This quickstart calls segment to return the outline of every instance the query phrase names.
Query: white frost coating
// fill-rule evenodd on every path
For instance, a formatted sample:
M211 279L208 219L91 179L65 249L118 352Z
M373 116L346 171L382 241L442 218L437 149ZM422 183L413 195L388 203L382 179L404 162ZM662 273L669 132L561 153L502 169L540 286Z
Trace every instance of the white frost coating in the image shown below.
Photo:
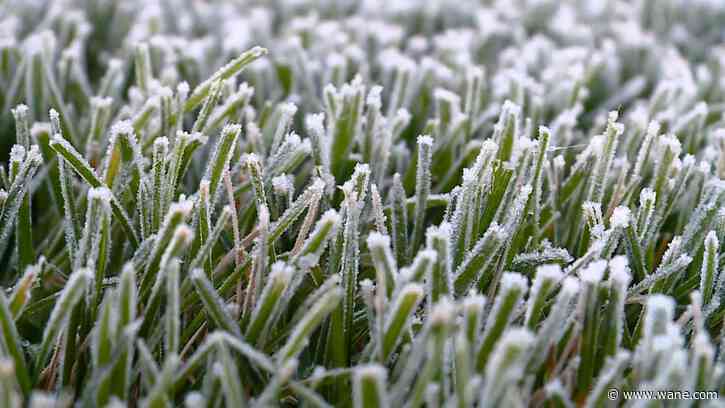
M686 169L692 167L695 163L695 158L692 154L687 154L682 160L682 168Z
M126 120L122 120L112 125L111 130L111 135L117 135L121 134L130 135L134 134L134 129L130 121Z
M353 372L353 392L354 406L358 407L362 407L370 396L363 395L365 391L369 391L369 383L364 390L363 382L367 383L371 382L374 383L375 393L374 397L376 403L383 404L387 403L387 401L376 401L385 397L385 392L387 377L387 373L385 368L377 364L358 365Z
M505 227L493 222L486 231L486 235L488 235L492 238L497 240L502 241L507 237L507 233Z
M591 217L599 220L602 218L601 203L597 202L590 201L586 201L582 204L582 208L587 215Z
M289 193L293 191L294 187L291 178L286 174L282 174L271 179L273 189L277 194L284 195Z
M426 236L430 238L434 238L444 240L449 240L451 235L452 230L452 226L449 222L444 221L440 225L436 226L432 226L428 228L426 232Z
M105 185L100 187L92 188L88 190L88 200L99 200L105 203L109 203L112 199L112 193Z
M437 259L438 254L435 250L431 249L420 249L416 257L429 262L435 262Z
M382 382L385 381L386 373L385 368L377 364L371 364L365 365L356 368L355 372L358 377L362 377L373 378Z
M472 289L467 296L463 299L462 303L462 307L465 312L477 312L482 311L486 303L486 297L482 295L477 293Z
M563 275L562 269L560 265L556 264L548 264L539 266L536 271L536 275L534 285L536 285L536 281L540 279L543 280L550 280L556 282L562 279Z
M526 277L518 273L512 272L507 272L502 274L500 281L500 291L503 292L513 289L517 289L522 292L526 292L528 285L528 281Z
M371 232L368 236L367 240L367 244L369 248L388 248L390 245L390 237L382 234L378 232Z
M284 261L278 261L272 264L272 268L268 279L283 282L289 282L294 272L294 268L293 268Z
M429 319L430 323L434 326L439 325L443 325L448 324L452 322L455 315L455 308L453 303L447 298L441 298L433 307L430 314Z
M590 143L589 148L595 156L600 156L604 154L605 138L603 135L597 135L592 137Z
M11 110L12 113L17 116L24 116L28 114L29 109L27 105L21 103L21 104L16 105L16 107L12 109Z
M136 41L153 44L155 78L148 78L152 94L163 86L173 89L172 115L184 115L171 132L189 125L198 114L199 106L187 112L188 104L203 102L201 97L218 78L238 71L233 65L215 75L187 102L183 100L195 89L178 82L185 78L195 85L217 71L215 65L239 51L224 49L227 43L241 50L254 43L276 45L269 59L248 69L243 78L236 75L227 79L219 102L209 120L220 128L227 121L240 121L245 127L245 137L236 148L242 151L243 162L253 162L254 168L246 168L236 160L230 164L242 207L253 210L247 223L252 233L269 228L269 211L260 208L257 221L252 213L257 213L246 173L260 171L269 195L270 189L279 193L307 191L299 202L298 213L280 237L267 241L274 254L254 254L256 266L265 264L271 272L275 259L286 259L308 252L290 252L295 237L309 238L316 250L321 239L328 240L319 251L314 277L333 276L316 285L326 285L325 290L296 294L309 306L300 309L299 319L283 314L275 325L291 328L309 313L312 305L329 291L330 300L373 297L379 289L371 279L361 282L355 295L356 279L347 282L342 293L337 271L327 271L336 266L337 245L343 235L354 247L341 252L360 264L348 267L370 272L369 248L384 244L388 250L394 235L389 237L390 191L392 174L403 173L415 163L415 148L439 146L452 154L449 165L432 167L432 208L416 235L438 220L443 212L443 219L454 224L453 235L447 223L404 245L394 297L410 282L425 283L430 262L441 255L456 270L484 233L489 239L486 248L498 244L494 257L513 259L512 270L528 270L529 300L539 280L558 279L562 282L549 289L547 303L537 323L535 353L545 360L553 344L559 343L567 331L581 327L581 315L574 312L580 292L598 287L587 283L598 279L609 279L600 289L611 288L609 302L627 300L624 310L638 309L652 294L647 292L653 283L683 274L679 267L698 255L704 240L706 247L718 247L725 231L725 209L720 209L719 192L711 192L707 186L713 179L722 178L725 160L725 130L716 128L722 125L707 119L704 104L697 105L705 97L716 114L722 97L707 90L718 84L717 67L725 62L716 52L711 65L690 60L687 42L718 28L707 26L717 19L719 10L714 0L698 1L701 20L688 13L687 2L673 1L664 21L659 14L642 19L643 7L610 8L606 2L592 2L584 7L544 0L512 8L506 1L468 7L461 4L475 1L436 0L430 2L365 0L361 11L326 14L314 0L286 0L274 4L259 4L254 10L245 11L226 4L219 6L197 1L197 7L176 10L179 30L168 31L164 7L154 5L132 22L130 37L116 39L126 45L101 56L101 72L92 75L101 81L90 89L69 96L48 87L41 94L46 100L31 104L28 115L47 121L47 112L33 112L34 107L56 105L51 99L61 97L64 135L70 143L53 138L51 147L72 161L80 156L86 161L63 167L71 186L91 193L86 182L73 172L77 169L95 185L102 180L109 156L104 156L103 147L113 142L109 124L132 117L133 122L148 119L135 133L133 163L124 163L115 180L123 188L141 170L139 194L123 202L137 212L128 220L131 233L139 234L141 247L132 261L143 263L158 228L157 219L184 192L194 199L194 206L205 205L211 211L206 222L229 229L218 221L220 209L227 225L235 220L229 219L233 206L224 206L226 199L209 197L209 180L195 186L211 146L199 148L176 191L164 199L158 215L155 207L148 213L153 186L148 160L169 146L191 137L174 138L174 134L160 136L159 97L136 89L125 90L125 69L133 68L133 49ZM404 345L392 359L401 368L390 371L381 395L390 394L390 407L412 402L411 391L424 403L476 405L476 401L488 401L478 391L487 385L480 367L461 383L451 341L468 323L465 313L474 311L482 326L489 306L480 294L457 295L452 317L432 317L450 324L451 335L442 350L433 348L424 336L431 325L432 304L417 309L414 318L426 329L406 331ZM664 328L647 340L647 330L643 330L644 343L656 343L654 348L664 355L652 356L652 347L644 347L645 360L652 364L644 370L632 363L633 387L692 384L697 352L708 356L708 339L698 336L700 321L676 320L687 302L684 295ZM505 170L513 171L502 206L487 223L492 225L488 231L477 224L484 212L488 217L492 203L489 200L499 147L490 136L494 122L501 116L513 120L512 112L502 112L502 104L506 98L521 104L512 154L515 160L523 149L527 151L526 163L513 161ZM574 406L577 365L588 363L576 356L576 350L556 367L562 375L555 383L526 381L526 373L517 378L513 390L489 405L518 404L532 399L527 394L543 387L566 406ZM620 293L615 289L635 287L624 256L613 256L614 252L629 255L630 245L613 248L608 238L624 239L623 244L631 237L606 227L624 227L637 231L637 239L645 250L676 237L661 262L659 255L647 265L659 272L646 274L643 290ZM322 367L300 384L271 384L268 394L278 394L278 387L315 387L319 382L337 381L336 377L385 374L383 365L369 370L365 364L375 360L374 350L347 349L348 363L327 372ZM370 185L377 184L372 207L363 199L362 179L344 188L358 196L355 209L349 200L339 206L343 194L334 190L349 179L354 163L370 162ZM525 229L518 249L500 245L528 222L531 210L528 199L519 198L522 184L532 183L546 216L533 230ZM70 60L78 57L79 44L70 44L71 52L53 48L54 54L63 53L57 73L61 84L70 81L86 89L86 68ZM584 225L574 225L569 213L583 200L598 201L601 206L584 209L583 221L591 223L591 248L572 260L564 248L577 245ZM545 186L538 185L532 179L537 156L531 150L537 145L530 137L535 137L538 124L549 121L552 133L542 176ZM12 52L34 29L21 26L31 21L18 18L16 23L0 25L0 49L4 45ZM355 325L342 329L344 336L354 340L365 334L369 322L372 335L376 333L375 317L387 317L389 309L381 314L366 302L368 315L355 313ZM111 113L99 110L110 95L114 99L111 123L106 116L100 118L107 129L97 142L98 146L85 148L91 114ZM330 142L340 132L351 132L349 156L342 167L329 168ZM432 144L411 141L405 122L417 127L434 125L450 115L449 127L433 134ZM209 354L200 354L199 367L210 368L219 354L214 350L215 343L237 344L230 334L210 333L208 342L199 344ZM289 130L277 122L289 113L290 102L298 105L296 125L306 124L297 142L291 137L280 151ZM63 29L64 24L82 34L88 28L82 5L67 11L60 26L52 30ZM290 335L284 332L273 344L259 344L266 352L256 354L263 372ZM431 350L442 351L438 375L431 382L421 376L420 366L431 359ZM15 100L26 99L35 89L25 80L5 81ZM340 85L359 72L366 85L332 88L331 94L321 95L325 81L339 81ZM42 141L59 132L57 111L52 128L47 123L34 125L32 134ZM43 190L52 162L33 176L30 192ZM194 271L192 275L205 276L222 259L201 254L198 265L204 265L205 272ZM315 335L301 330L296 342L286 347L292 357ZM567 274L590 267L582 275L586 282L580 282L577 272L568 277L555 267L530 270L555 261L568 269ZM605 359L599 365L605 366L590 384L594 387L615 371ZM514 364L538 372L545 362L532 363L534 352ZM663 162L676 142L672 136L659 135L668 131L683 141L671 163ZM618 119L628 127L620 146L612 146L610 137L621 128ZM283 361L274 361L268 380L280 381L280 367L292 367ZM342 110L354 104L356 117L353 124L338 117ZM261 88L252 102L250 93L241 96L241 88L252 89L243 80L250 80ZM315 176L325 180L324 194L310 194ZM608 263L603 275L588 264L601 257ZM617 305L608 323L624 322L626 316ZM256 294L277 275L262 272ZM520 301L511 317L520 325L524 304ZM413 366L410 384L398 380L407 366ZM609 128L604 131L608 111L617 105L621 118L609 117ZM709 374L715 378L724 369L707 360ZM588 194L589 178L595 174L598 194ZM355 222L344 235L334 230L342 227L344 218ZM186 402L201 405L206 396L192 394ZM23 156L23 167L28 163L28 143L23 155L16 151L13 164ZM120 5L123 16L134 11L133 2ZM51 48L36 41L36 51L44 56ZM315 365L302 361L300 372L311 373ZM213 39L243 27L229 39L220 42ZM632 212L621 218L617 205L627 205ZM639 344L627 344L636 363ZM621 77L621 66L633 68L632 76ZM284 207L272 211L272 222L284 214ZM265 23L279 19L280 30L273 30ZM493 294L499 288L499 278L485 291ZM291 89L278 76L292 75ZM302 151L311 147L315 157L303 157ZM665 62L647 70L646 61ZM511 365L491 375L508 375ZM673 27L673 39L659 32ZM594 40L598 34L609 33L600 44ZM318 235L309 233L309 225L320 227ZM61 6L54 6L49 15L57 17ZM492 349L504 343L498 333ZM0 192L0 197L14 198L14 192ZM317 397L294 389L298 397ZM465 185L460 185L460 175L465 166ZM225 301L234 302L231 291L225 293ZM408 209L413 208L414 197L407 197ZM481 344L469 344L471 355ZM294 186L284 175L294 173ZM360 240L367 239L369 244L357 249ZM670 223L672 213L683 219ZM208 246L219 246L215 235ZM605 257L599 248L609 243ZM725 278L713 279L725 288ZM587 146L594 133L603 133ZM541 27L555 27L537 35ZM176 401L184 401L184 395L174 395ZM220 129L209 134L217 140ZM629 168L625 161L637 156ZM511 223L511 215L519 215L517 222ZM125 252L127 258L134 253L130 247ZM79 240L72 236L65 238L71 243ZM11 70L22 61L11 61ZM32 66L20 71L32 74ZM522 211L510 211L523 203ZM407 222L408 238L413 222ZM203 381L203 368L199 370L199 381ZM487 67L483 74L476 64ZM646 89L632 84L647 83ZM372 136L370 145L365 144L366 137ZM326 114L309 114L324 109ZM665 293L671 293L671 287L662 288ZM28 49L18 48L27 57ZM57 86L51 77L48 86ZM512 110L511 101L503 110ZM342 208L339 214L329 208ZM474 165L471 161L481 149ZM720 293L714 288L714 300ZM485 47L489 43L503 46ZM280 203L274 195L273 205ZM34 206L47 204L40 200ZM319 317L327 325L327 317Z
M363 279L359 284L361 293L362 293L364 299L370 299L374 297L375 291L375 286L374 282L370 279Z
M193 391L186 394L184 398L184 403L185 407L190 408L205 406L207 402L202 393Z
M629 272L628 261L625 256L620 255L612 258L609 263L610 278L615 281L619 282L626 288L630 281L631 277Z
M324 113L318 113L306 115L305 120L305 125L309 133L310 132L314 132L320 136L325 135L324 126L324 121L325 117Z
M705 239L705 247L708 248L715 248L715 249L719 248L719 241L717 235L715 231L709 231Z
M659 132L661 126L659 122L653 120L648 124L647 131L647 136L656 137Z
M565 294L572 296L576 295L580 289L580 281L574 277L570 276L565 278L561 286L560 293Z
M94 275L93 271L89 268L80 268L77 272L73 273L69 279L69 280L66 285L66 289L67 288L74 286L70 284L70 281L73 280L73 276L77 275L77 279L83 279L87 281L87 282L93 279Z
M421 299L424 295L424 289L423 285L416 283L407 283L401 290L398 298L402 300L404 298L410 296L415 296L416 299Z
M365 91L364 90L364 86L362 81L362 77L360 75L356 75L351 82L343 84L340 90L341 96L345 99L353 98Z
M183 81L177 85L177 93L180 97L181 99L185 99L187 98L190 91L190 87L188 83L189 82Z
M59 114L56 110L51 108L49 111L49 116L51 120L51 121L55 121L59 120L60 115Z
M608 124L614 127L615 131L619 134L623 133L624 128L623 124L617 122L619 115L618 111L610 111L608 115Z
M520 115L521 111L521 107L517 104L512 101L508 99L504 101L502 108L502 112L506 112L515 116L515 120L517 120Z
M35 122L31 127L30 131L31 135L35 138L42 134L50 134L51 132L51 128L49 123L45 122Z
M675 335L671 335L668 333L654 337L652 343L652 352L656 354L668 354L673 352L682 346L682 340L680 336Z
M624 206L617 206L613 211L612 215L610 219L610 223L612 228L625 228L629 225L631 218L631 212L628 207Z
M186 243L190 241L193 236L193 230L186 224L181 224L177 226L174 232L174 237L182 242Z
M486 139L481 145L480 150L481 148L481 154L480 152L479 157L485 155L490 155L494 153L498 150L499 147L497 143L490 139Z
M643 204L652 202L651 203L655 202L656 198L656 192L653 190L649 188L644 188L640 193L640 204L645 205Z
M534 335L528 330L524 328L512 328L504 333L498 342L492 354L486 370L487 384L487 389L492 380L498 382L502 381L512 380L518 377L520 372L523 368L521 364L523 351L529 348L533 343L535 339ZM518 357L511 362L512 350L514 355Z
M535 150L538 146L538 140L534 140L528 137L520 137L517 141L515 148L517 151L516 155L520 155L522 152Z
M293 148L299 146L301 143L301 139L299 135L294 132L291 132L286 135L285 140L285 144L287 144Z
M161 149L161 151L168 149L169 143L169 141L167 137L163 136L154 140L154 146L157 148ZM208 179L206 182L208 186Z
M715 354L715 350L706 332L700 331L695 337L693 344L693 350L698 359L710 362L713 360Z
M459 95L444 88L436 88L433 93L434 99L439 99L445 101L451 105L455 109L459 108L461 104L460 99L461 99Z
M319 178L316 178L308 189L309 190L311 195L315 196L320 193L324 190L325 184L323 180Z
M169 208L167 217L170 217L174 213L181 213L184 218L188 217L191 212L193 208L193 201L189 200L183 200L181 201L172 203Z
M27 160L34 165L40 165L42 162L42 156L38 145L31 145L29 150L26 155L26 160Z
M580 271L579 276L583 282L595 284L601 281L604 275L604 273L607 267L607 261L603 260L598 260L590 263L584 269Z
M173 96L173 90L168 87L164 86L157 89L157 95L161 97L162 98L172 98Z
M678 138L671 134L659 137L659 146L662 152L668 149L672 152L673 156L678 157L681 152L681 144Z
M653 294L647 298L647 304L648 314L661 313L665 316L665 320L671 321L674 315L675 302L674 299L669 296L664 295L660 294Z
M412 116L408 110L404 108L401 108L396 111L394 121L400 123L404 126L406 126L410 121Z
M91 105L97 107L97 108L106 109L110 108L113 102L113 99L109 97L92 97L90 101L91 101Z
M224 126L222 130L222 134L233 133L240 133L242 129L241 125L236 123L231 123L233 124L228 124Z
M204 272L202 269L196 268L197 269L193 269L190 273L190 276L192 280L200 280L205 278L206 277Z
M383 90L383 86L375 85L369 90L368 95L366 99L366 105L371 109L380 110L382 106L381 94Z
M13 162L22 162L25 158L26 154L26 150L25 149L22 145L16 144L11 148L10 157L10 161Z
M568 396L569 393L559 378L555 378L554 380L546 384L544 388L547 396L559 395L563 395Z
M260 162L258 156L254 153L248 153L243 156L241 160L246 165L253 165L257 166Z
M320 219L320 222L325 223L330 223L337 224L340 222L340 218L341 218L339 214L336 210L332 209L328 209L325 213L324 212Z
M417 144L420 146L426 146L431 147L433 144L433 139L431 136L427 135L422 135L417 137Z
M296 113L298 109L297 105L293 104L295 103L288 102L281 105L279 109L284 121L289 121Z
M46 48L50 50L55 49L55 36L54 32L48 30L44 30L37 33L31 35L26 38L23 49L27 54L31 56L39 54L43 52Z

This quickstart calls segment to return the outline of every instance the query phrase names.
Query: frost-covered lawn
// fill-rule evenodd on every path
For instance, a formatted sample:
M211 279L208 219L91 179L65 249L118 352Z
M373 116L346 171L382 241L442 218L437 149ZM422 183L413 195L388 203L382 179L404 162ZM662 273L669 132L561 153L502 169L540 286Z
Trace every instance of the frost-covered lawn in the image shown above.
M725 391L725 180L725 3L713 0L500 0L292 0L280 1L124 0L6 0L0 10L0 407L242 407L297 406L320 407L551 407L650 406L651 401L623 400L628 390ZM722 400L708 399L697 406L723 406Z

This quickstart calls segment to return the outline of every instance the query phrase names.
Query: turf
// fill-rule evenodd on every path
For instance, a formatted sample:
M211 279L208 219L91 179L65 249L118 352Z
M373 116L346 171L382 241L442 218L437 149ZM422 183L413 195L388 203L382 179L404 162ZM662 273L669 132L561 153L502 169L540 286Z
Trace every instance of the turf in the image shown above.
M7 0L0 7L0 407L243 407L295 406L322 407L555 407L660 406L668 396L680 397L679 406L723 406L717 394L725 391L725 256L725 49L725 3L705 0L567 1L211 1ZM662 391L680 394L634 394L630 391Z

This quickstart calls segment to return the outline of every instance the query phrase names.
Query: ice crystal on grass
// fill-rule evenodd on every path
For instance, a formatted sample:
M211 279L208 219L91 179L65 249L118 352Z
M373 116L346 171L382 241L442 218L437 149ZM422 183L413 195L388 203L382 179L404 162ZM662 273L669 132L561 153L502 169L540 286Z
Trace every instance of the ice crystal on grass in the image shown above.
M724 4L716 1L517 2L433 1L281 1L269 2L9 0L0 12L0 406L184 406L447 407L647 405L644 401L609 401L608 389L725 391L725 263L725 181Z

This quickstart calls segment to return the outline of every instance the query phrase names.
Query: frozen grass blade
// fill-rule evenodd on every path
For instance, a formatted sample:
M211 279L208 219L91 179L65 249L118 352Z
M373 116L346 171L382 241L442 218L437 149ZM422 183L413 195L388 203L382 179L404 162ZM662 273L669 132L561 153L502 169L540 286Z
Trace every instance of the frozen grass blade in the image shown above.
M222 188L222 178L224 173L228 167L236 146L238 138L241 132L241 125L227 125L222 131L220 138L215 148L213 156L209 162L206 175L209 181L209 195L213 201L217 193Z
M526 355L534 340L533 335L525 329L516 328L507 331L498 343L492 355L491 359L486 366L485 375L485 384L480 397L483 402L483 406L496 406L503 396L501 391L505 389L517 380L521 375L525 368L524 363Z
M323 182L321 180L317 179L313 184L309 186L281 216L270 227L270 232L267 238L270 242L278 238L291 227L292 223L300 216L305 209L309 210L313 203L314 203L320 199L324 186Z
M402 265L406 264L408 243L408 234L407 230L408 226L407 209L405 202L406 198L405 193L400 180L400 176L396 173L393 177L393 184L390 194L389 192L391 211L391 228L393 239L394 250L396 255L396 260L398 265Z
M394 350L400 340L400 336L408 325L410 317L424 296L424 291L421 285L413 283L409 283L400 289L387 314L387 320L384 327L383 342L381 346L383 362L387 361L390 355Z
M178 353L180 344L181 319L179 281L179 264L178 260L172 260L169 264L166 279L165 332L165 347L166 353Z
M513 319L514 310L528 288L528 284L525 278L519 274L511 273L507 273L502 276L499 292L493 307L488 318L483 336L476 350L475 357L477 371L482 372L489 360L489 358L499 340Z
M282 295L290 283L293 273L295 273L293 268L281 262L273 264L267 283L264 288L252 314L252 317L247 329L245 336L246 341L252 344L256 344L260 342L260 337L266 333L274 323L281 312L280 308L282 305Z
M327 246L328 241L332 239L336 234L340 223L340 215L333 209L327 211L321 216L314 229L303 243L293 259L299 267L305 269L310 268L316 265Z
M93 188L104 187L104 183L97 177L94 171L69 142L61 137L60 135L56 134L51 141L50 145L62 159L71 167ZM114 216L121 225L128 238L134 247L138 246L139 241L126 212L116 197L112 197L111 204Z
M355 370L353 383L354 397L354 406L357 408L367 407L384 408L389 406L387 394L385 389L386 379L386 372L383 366L376 365L360 366Z
M32 254L32 245L28 240L33 238L27 235L29 231L29 212L25 216L21 213L29 211L29 199L25 200L31 192L31 181L42 161L38 148L34 146L26 152L21 146L16 145L11 152L10 171L12 182L8 187L7 193L0 215L2 222L0 226L0 253L3 253L14 227L17 223L20 263L20 271L27 265L31 263L30 258Z
M525 326L530 330L534 330L540 322L544 312L544 308L548 297L556 285L563 279L563 274L559 265L548 265L537 268L536 275L531 288L527 305L525 320Z
M217 71L208 79L197 86L186 101L183 109L187 112L192 110L202 103L211 91L212 86L215 82L228 79L236 75L248 65L255 60L267 54L267 49L259 47L254 47L228 63Z
M303 318L295 327L284 346L280 350L276 358L278 362L285 362L297 356L309 341L310 335L338 305L342 299L342 290L338 287L334 287L326 292L309 310Z
M156 276L161 266L162 259L167 248L173 237L176 230L188 217L192 209L193 203L189 200L172 204L166 215L162 226L155 238L148 262L141 280L139 289L140 299L145 302L149 297L151 288L156 280Z
M27 266L33 263L35 256L33 245L31 211L31 191L29 188L23 196L16 223L16 236L18 252L18 269L22 270ZM31 148L30 143L31 139L30 135L28 119L28 108L24 105L20 105L11 111L15 119L16 133L16 141L18 145L23 147L24 150L29 152ZM29 153L25 160L29 160L31 158Z
M580 272L580 276L582 283L582 288L579 299L579 311L582 315L583 319L581 346L579 350L580 358L580 364L577 373L578 377L579 393L583 395L587 392L589 387L592 385L595 374L595 361L597 349L597 340L600 333L600 323L599 313L603 300L601 297L600 290L601 281L607 266L606 261L601 260L593 262Z
M507 234L503 228L494 222L468 254L463 262L459 267L454 280L454 289L457 294L461 294L467 292L476 282L480 282L483 277L495 260L497 254L503 244Z
M225 397L225 401L227 405L241 408L247 406L243 390L242 385L239 381L239 374L235 362L230 353L227 346L224 342L219 342L216 347L219 355L219 365L214 367L215 373L220 379Z
M602 145L597 153L597 159L588 196L589 200L595 202L602 202L604 194L604 185L610 170L611 166L617 147L619 138L624 130L623 125L617 122L618 112L610 112L608 118L607 127L603 136Z
M211 284L201 269L194 269L191 273L191 280L199 295L206 311L214 324L222 329L231 333L238 337L241 336L240 330L238 325L229 314L223 301L216 292Z
M716 287L715 283L717 280L719 275L718 270L718 254L719 242L715 231L710 231L706 237L704 255L702 263L700 286L700 290L702 294L704 304L709 304L713 295L713 291Z
M367 245L372 257L376 272L376 285L381 289L384 296L380 301L384 302L389 297L390 297L395 289L398 274L398 270L390 248L390 237L376 233L371 233L367 239Z
M431 164L433 145L433 139L427 135L418 137L418 155L416 177L416 200L414 218L414 224L410 247L409 259L413 259L413 252L417 251L419 245L423 237L426 207L427 207L427 200L430 193L431 185Z
M0 292L0 326L2 329L2 340L1 342L3 354L8 353L6 354L11 360L15 378L21 389L24 394L29 393L32 386L30 375L25 360L21 346L21 339L16 327L13 316L10 310L7 299L4 294Z
M93 279L93 274L89 269L83 268L73 273L69 278L52 311L49 319L43 333L42 341L35 359L33 378L37 379L41 371L45 366L53 346L76 305L81 299L87 287Z

